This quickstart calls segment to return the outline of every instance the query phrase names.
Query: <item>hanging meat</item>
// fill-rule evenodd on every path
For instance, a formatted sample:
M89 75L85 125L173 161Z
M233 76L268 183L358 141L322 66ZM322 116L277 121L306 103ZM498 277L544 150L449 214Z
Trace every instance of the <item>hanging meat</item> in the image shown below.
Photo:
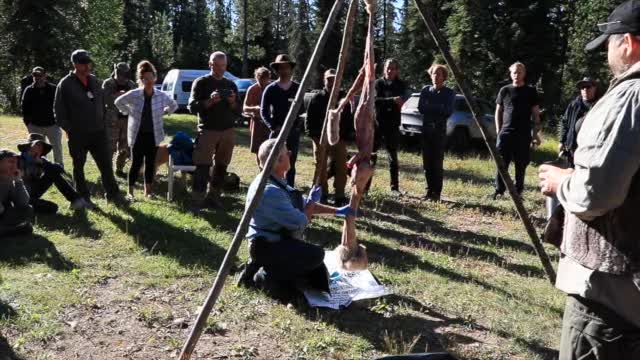
M354 122L356 133L356 144L359 152L349 160L347 165L351 170L351 180L352 190L349 206L356 211L366 191L366 186L374 172L371 162L374 140L374 130L375 68L373 48L373 16L375 8L374 0L365 0L366 7L369 17L368 32L364 57L364 65L347 95L336 109L331 112L328 125L329 141L333 146L339 139L339 116L344 106L348 106L351 99L361 90L361 94L354 118ZM345 270L362 270L367 268L368 260L365 246L357 242L355 217L349 215L345 221L343 227L341 243L335 250L340 264Z

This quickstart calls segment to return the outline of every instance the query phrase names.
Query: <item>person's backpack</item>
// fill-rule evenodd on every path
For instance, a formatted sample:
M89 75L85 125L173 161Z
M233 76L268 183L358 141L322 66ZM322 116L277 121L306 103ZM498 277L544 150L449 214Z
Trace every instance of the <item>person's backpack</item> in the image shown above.
M193 138L189 135L183 132L177 132L172 139L167 147L170 155L173 161L173 165L193 165L192 154L193 156L194 143Z

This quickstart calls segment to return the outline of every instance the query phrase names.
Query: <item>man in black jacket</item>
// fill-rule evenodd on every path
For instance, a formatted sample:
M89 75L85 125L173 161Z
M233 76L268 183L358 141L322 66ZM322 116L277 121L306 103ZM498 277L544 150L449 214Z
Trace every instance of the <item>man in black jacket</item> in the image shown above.
M577 136L585 116L597 100L597 85L595 81L588 77L586 77L577 83L577 87L580 91L580 95L575 98L568 106L560 122L560 141L559 150L567 155L567 159L571 167L573 167L573 156L577 146Z
M340 141L336 144L327 148L328 163L328 173L334 174L335 206L339 207L345 205L348 201L345 195L345 189L347 178L347 170L346 166L347 158L347 152L346 141L350 139L353 135L353 121L350 108L347 106L341 115ZM307 135L312 139L313 143L314 159L317 164L319 154L321 134L327 110L330 95L333 88L336 72L334 69L329 69L324 74L324 88L313 96L308 105L305 127ZM328 191L328 176L324 176L320 181L323 192L321 203L326 203ZM340 98L345 95L340 91Z
M56 89L54 110L57 124L67 133L70 154L73 161L73 176L76 189L89 204L90 194L85 179L84 168L87 158L87 153L91 153L100 172L107 200L112 201L122 200L113 171L112 160L108 130L104 120L104 98L101 84L91 72L91 59L88 52L84 50L75 50L70 57L75 69L61 80Z
M53 110L56 86L48 81L46 72L44 68L38 66L33 69L32 73L33 83L26 87L23 94L21 108L23 116L23 120L28 129L29 133L37 133L45 135L53 147L54 162L63 166L62 137L62 132L56 122Z

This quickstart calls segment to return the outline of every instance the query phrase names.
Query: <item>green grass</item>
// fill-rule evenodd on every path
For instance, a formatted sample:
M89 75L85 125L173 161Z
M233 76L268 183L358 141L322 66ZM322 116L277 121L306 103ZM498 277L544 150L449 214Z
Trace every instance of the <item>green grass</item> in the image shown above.
M198 346L201 357L214 354L243 358L340 359L365 359L398 352L446 349L462 359L553 359L557 354L564 297L548 283L509 198L491 202L494 163L485 155L473 155L463 158L448 155L445 162L444 202L436 204L389 196L387 164L381 160L358 227L358 235L368 248L371 271L397 295L353 305L347 310L337 312L297 305L294 309L277 303L258 292L236 288L229 279ZM248 150L248 129L237 129L236 148L230 169L242 178L243 190L224 196L227 212L209 212L197 217L185 212L189 197L183 182L179 182L175 202L167 203L163 198L139 201L130 206L116 207L95 196L98 211L73 214L58 191L52 191L45 196L62 205L58 215L37 217L34 238L6 239L0 240L0 354L33 359L59 359L78 353L98 359L122 358L127 350L136 358L166 358L181 347L189 329L172 323L184 318L191 327L230 242L243 210L246 186L257 174L254 157ZM409 151L401 152L401 188L413 196L422 196L424 184L419 153ZM314 222L307 232L307 240L331 250L340 242L341 221L326 217ZM543 199L537 191L535 166L529 167L524 201L538 227L543 225ZM20 118L0 116L0 147L14 148L17 140L26 136ZM313 171L310 142L305 138L298 162L298 184L308 187ZM168 117L166 126L170 135L179 130L194 133L195 119L187 114ZM550 141L534 153L534 166L552 157L556 143ZM96 166L89 160L86 176L98 194L100 187ZM159 194L166 195L166 170L162 167L156 189ZM237 257L237 266L248 257L244 245ZM555 261L558 255L554 248L546 248ZM72 164L67 153L64 162L69 170Z

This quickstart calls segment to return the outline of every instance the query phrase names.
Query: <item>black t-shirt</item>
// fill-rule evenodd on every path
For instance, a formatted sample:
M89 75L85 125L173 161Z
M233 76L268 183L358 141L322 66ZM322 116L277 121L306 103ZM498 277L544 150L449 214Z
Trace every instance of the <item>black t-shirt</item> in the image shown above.
M496 104L503 106L503 123L500 132L504 134L514 133L514 134L531 136L532 107L540 104L538 94L535 88L526 85L517 87L511 84L501 88L496 99Z
M141 133L153 133L154 131L152 113L152 96L148 96L144 93L144 103L142 111L141 120L139 131Z
M400 110L393 99L395 97L401 97L406 100L407 96L407 89L406 84L402 81L397 79L392 81L381 78L375 81L376 99L375 98L376 112L376 119L381 126L390 126L394 128L400 126Z

